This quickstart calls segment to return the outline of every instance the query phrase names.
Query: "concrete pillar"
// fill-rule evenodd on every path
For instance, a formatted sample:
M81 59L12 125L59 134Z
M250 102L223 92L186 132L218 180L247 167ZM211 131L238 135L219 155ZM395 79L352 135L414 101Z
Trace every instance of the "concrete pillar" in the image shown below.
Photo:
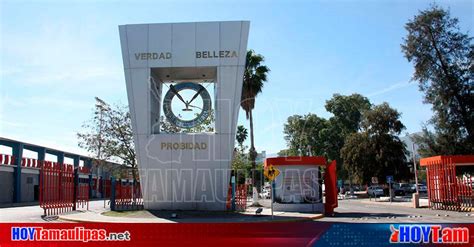
M90 169L92 169L92 159L87 159L84 161L84 165Z
M116 194L115 187L115 178L113 177L111 177L111 190L110 201L110 205L111 211L115 211L115 192Z
M89 174L89 182L88 180L89 186L89 199L90 199L94 196L92 195L93 189L92 190L93 185L92 181L93 177L92 174Z
M65 163L64 162L64 154L63 152L59 152L57 153L56 154L57 158L57 162L61 164Z
M22 170L21 164L23 153L23 144L21 143L15 143L12 147L12 153L15 160L14 165L15 166L14 171L14 180L13 178L14 184L14 189L13 202L16 203L20 203L21 201L21 168Z
M74 173L74 185L73 202L73 210L76 210L77 190L79 182L79 175L78 171L80 160L80 156L75 156L73 157Z
M80 160L80 156L73 156L75 157L71 157L73 158L73 162L74 168L78 168L79 166Z
M419 194L417 193L413 193L412 195L412 199L413 207L415 208L419 208Z
M46 150L45 148L40 148L33 150L36 151L38 155L38 159L36 159L40 162L43 162L45 160Z
M37 152L37 159L39 163L41 166L41 168L44 164L46 152L46 149L41 147L39 148L35 148L37 149L33 150ZM39 191L40 195L41 195L43 187L42 182L43 184L43 178L41 177L42 175L41 170L39 176L38 174L38 179ZM41 200L41 196L39 199Z

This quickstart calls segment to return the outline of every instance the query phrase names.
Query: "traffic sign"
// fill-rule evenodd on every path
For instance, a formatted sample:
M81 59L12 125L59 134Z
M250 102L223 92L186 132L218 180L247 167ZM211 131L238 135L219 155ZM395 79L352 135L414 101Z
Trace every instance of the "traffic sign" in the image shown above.
M388 176L386 177L387 183L393 183L393 176Z
M280 171L272 165L269 165L264 171L264 173L265 177L271 181L273 181L280 173Z
M378 184L378 178L376 177L372 177L371 180L372 184Z

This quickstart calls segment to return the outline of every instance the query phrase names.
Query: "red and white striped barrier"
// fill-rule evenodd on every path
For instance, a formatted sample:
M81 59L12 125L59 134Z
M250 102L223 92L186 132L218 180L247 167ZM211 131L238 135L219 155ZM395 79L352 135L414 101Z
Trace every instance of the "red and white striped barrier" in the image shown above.
M40 168L39 165L39 164L38 160L31 158L22 158L21 166L31 168Z
M7 165L14 165L14 157L10 155L4 154L0 154L0 164Z

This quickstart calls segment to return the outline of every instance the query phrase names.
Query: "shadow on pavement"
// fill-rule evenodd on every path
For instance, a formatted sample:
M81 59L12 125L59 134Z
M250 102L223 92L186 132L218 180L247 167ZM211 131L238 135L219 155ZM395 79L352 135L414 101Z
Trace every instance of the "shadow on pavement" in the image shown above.
M149 210L150 213L156 217L161 218L178 223L193 223L198 222L202 223L211 222L217 223L218 222L222 223L231 222L235 223L238 222L255 222L284 221L302 221L311 220L310 218L300 217L295 217L279 215L274 215L273 220L270 215L261 215L247 214L232 212L224 212L202 211L177 211ZM176 214L176 218L172 217L172 214Z
M338 212L336 211L335 215L330 217L335 218L352 218L377 217L383 218L390 217L406 217L410 215L408 214L386 213L371 213L351 212Z

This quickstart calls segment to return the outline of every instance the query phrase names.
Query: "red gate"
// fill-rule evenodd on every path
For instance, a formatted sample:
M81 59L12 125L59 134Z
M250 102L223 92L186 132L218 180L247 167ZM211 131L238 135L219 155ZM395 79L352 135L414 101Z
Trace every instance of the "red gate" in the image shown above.
M460 177L456 176L456 165L472 165L474 162L474 155L467 155L465 156L438 156L420 159L421 166L426 166L429 204L429 208L436 209L458 211L471 211L474 203L474 191L473 182L470 176L464 176Z
M72 165L62 164L56 162L44 161L41 166L40 175L40 205L44 210L44 215L54 215L73 210L74 202L74 169Z
M57 163L58 162L43 161L45 162L40 162L40 194L39 199L40 207L44 209L44 215L55 215L74 210L76 206L85 207L88 209L89 201L89 186L88 177L84 179L84 173L87 174L89 170L83 167L78 168L78 178L76 189L75 186L75 174L73 165Z
M114 200L111 203L111 210L114 211L139 210L143 209L144 204L141 192L140 183L139 181L123 181L119 180L115 181L115 186L112 193L111 200Z

